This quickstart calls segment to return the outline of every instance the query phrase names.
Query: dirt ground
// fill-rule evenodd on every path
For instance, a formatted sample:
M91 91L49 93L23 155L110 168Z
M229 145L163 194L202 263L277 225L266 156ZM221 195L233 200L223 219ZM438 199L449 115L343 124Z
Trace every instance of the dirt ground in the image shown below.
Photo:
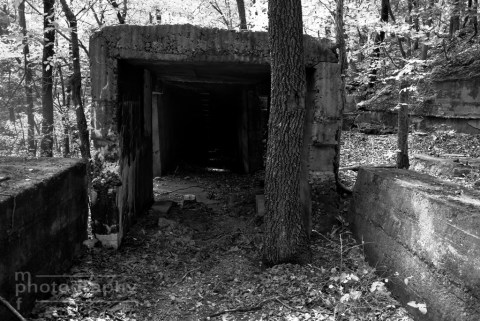
M338 225L327 234L314 233L312 242L313 262L305 266L285 264L266 269L261 263L262 233L262 217L256 214L255 195L262 192L262 174L245 176L223 173L185 173L154 180L156 206L138 220L127 235L120 250L116 251L93 246L86 251L72 269L63 289L47 300L39 302L29 320L124 320L362 320L411 320L404 309L391 297L385 286L386 279L377 276L374 269L365 263L361 246L355 242L340 216ZM183 195L194 190L204 202L182 203ZM168 213L164 213L167 199L174 202ZM314 226L321 223L314 217ZM346 209L340 207L339 214Z

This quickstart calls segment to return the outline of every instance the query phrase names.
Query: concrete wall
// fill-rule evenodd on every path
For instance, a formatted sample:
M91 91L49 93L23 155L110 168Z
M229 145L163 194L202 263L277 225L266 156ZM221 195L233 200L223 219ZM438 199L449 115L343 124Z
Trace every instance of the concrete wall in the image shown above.
M472 78L474 79L451 80L436 82L434 82L434 88L436 92L435 102L431 110L428 111L430 115L442 117L471 118L480 119L480 78Z
M340 147L339 145L342 126L342 115L344 107L341 92L343 87L340 76L340 69L338 64L326 63L323 62L316 65L312 75L307 77L307 102L313 103L312 111L313 113L311 121L311 145L309 158L310 182L312 189L312 200L319 205L317 215L323 215L322 220L325 224L320 228L320 232L325 232L330 231L335 219L339 204L339 196L336 190L335 172L339 170L334 167L335 161L339 156Z
M87 237L88 200L87 193L86 165L83 161L71 159L49 159L25 160L17 158L0 158L0 177L9 177L10 179L0 183L0 295L8 300L15 308L20 301L20 311L28 311L33 305L35 298L41 292L31 287L30 291L20 288L21 293L16 297L16 285L26 285L27 279L15 278L15 272L30 272L32 284L51 284L52 279L40 277L38 275L60 274L68 270L75 255L78 254L82 243ZM0 320L9 320L12 315L6 311L4 306L0 304Z
M368 261L387 277L394 293L405 306L407 302L414 301L427 304L427 313L423 314L417 309L408 307L409 311L416 316L417 320L448 321L456 320L467 321L480 320L480 232L480 193L464 191L459 194L460 187L423 174L404 170L366 169L359 170L354 192L354 197L349 218L358 241L363 242Z
M443 124L452 128L459 132L471 134L480 134L480 79L478 76L466 79L465 78L457 79L450 77L443 80L435 80L428 84L428 86L422 85L427 88L420 88L420 92L426 92L424 96L432 95L427 100L422 102L414 101L408 102L411 104L409 113L412 117L412 122L416 123L419 129L430 129ZM365 111L359 114L355 122L358 123L380 123L389 126L397 126L397 114L394 108L399 100L398 95L398 88L393 85L387 85L369 100L362 102L360 105Z
M137 215L141 214L148 209L153 201L152 160L152 111L151 101L152 93L150 73L146 70L121 64L121 69L119 89L121 93L119 100L120 107L118 111L119 121L120 171L120 176L122 184L118 189L117 200L120 215L118 244L112 244L115 248L120 244L121 238ZM147 107L144 102L150 102Z

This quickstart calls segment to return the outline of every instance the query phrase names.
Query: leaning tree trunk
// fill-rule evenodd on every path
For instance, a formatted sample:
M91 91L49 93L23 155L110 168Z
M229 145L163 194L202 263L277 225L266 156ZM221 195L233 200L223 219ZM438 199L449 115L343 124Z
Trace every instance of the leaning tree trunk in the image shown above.
M43 0L44 8L44 40L42 66L42 129L41 156L46 157L53 157L53 124L54 120L53 105L53 62L55 33L55 29L52 23L54 19L54 6L55 0Z
M122 15L122 11L121 11L118 3L114 0L108 0L108 1L116 11L117 13L117 18L119 22L119 24L125 24L126 12L126 6L127 4L125 0L124 2L124 6L123 13Z
M240 30L247 30L247 23L246 18L245 5L244 0L237 0L237 5L240 22Z
M301 0L278 0L270 2L269 11L269 37L271 52L271 108L268 127L268 137L265 179L266 212L265 219L265 233L263 259L266 264L271 265L287 262L305 263L311 258L308 245L309 237L305 216L307 212L302 201L302 187L307 178L306 162L301 160L308 146L304 141L304 132L306 116L306 77L303 48Z
M33 101L32 78L32 70L29 63L29 46L27 36L27 29L25 15L25 1L22 1L19 5L18 9L19 15L19 24L22 29L23 39L22 44L23 42L24 69L25 67L25 91L27 106L27 112L28 132L27 136L28 148L28 156L36 156L36 151L35 140L34 136L35 124L33 112L34 105Z
M80 63L79 44L77 28L77 22L76 17L71 10L65 0L60 0L61 4L71 28L71 45L73 65L73 74L70 79L70 84L69 88L71 89L72 99L75 108L77 123L77 127L79 131L80 141L80 149L82 158L87 159L91 158L90 151L89 135L81 93L81 74Z

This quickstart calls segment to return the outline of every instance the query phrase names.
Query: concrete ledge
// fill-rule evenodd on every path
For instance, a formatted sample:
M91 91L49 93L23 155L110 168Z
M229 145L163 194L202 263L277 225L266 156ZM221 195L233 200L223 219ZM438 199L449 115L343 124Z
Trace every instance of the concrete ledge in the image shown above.
M433 175L451 175L461 177L470 173L474 169L478 170L480 167L480 159L464 157L443 158L420 154L417 154L412 156L411 163L411 169L418 171L424 172Z
M364 168L359 171L355 187L352 208L349 214L349 220L352 224L356 236L361 242L365 242L365 252L370 263L392 280L391 285L393 293L405 304L410 301L426 303L428 312L425 316L416 309L411 308L410 312L422 320L440 321L445 320L480 320L480 307L478 303L480 298L480 194L473 192L459 192L461 187L435 179L430 176L410 171Z
M10 158L0 157L0 176L10 178L0 183L0 295L6 298L15 307L25 312L31 308L36 298L54 281L38 275L51 275L63 273L69 268L75 255L79 253L82 243L87 236L88 200L87 194L86 165L82 160L66 159L45 159L25 160L21 158ZM0 305L0 320L9 320L13 316Z

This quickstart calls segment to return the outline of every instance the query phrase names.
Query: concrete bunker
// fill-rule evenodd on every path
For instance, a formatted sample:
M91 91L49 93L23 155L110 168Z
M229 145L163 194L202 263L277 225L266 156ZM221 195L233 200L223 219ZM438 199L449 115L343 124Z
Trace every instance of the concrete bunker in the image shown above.
M246 173L253 172L263 167L263 153L268 115L268 99L270 84L270 67L265 64L206 63L202 62L190 63L157 61L122 60L119 65L119 75L120 86L129 86L129 76L139 70L145 70L150 74L152 94L152 134L153 176L160 176L173 172L178 166L194 166L218 170L229 170Z
M184 163L205 167L250 173L262 168L270 89L270 76L268 34L264 32L237 32L225 30L200 28L188 25L134 26L123 25L106 27L92 35L90 43L92 92L92 137L95 147L106 155L105 159L118 163L121 184L116 191L115 209L95 214L92 210L93 232L103 244L117 247L134 216L146 210L152 203L152 177L168 174ZM337 156L338 139L341 128L341 114L342 108L340 74L336 56L325 43L305 35L304 42L307 77L307 106L310 116L307 125L310 130L310 170L317 185L330 184L334 179L333 159Z

